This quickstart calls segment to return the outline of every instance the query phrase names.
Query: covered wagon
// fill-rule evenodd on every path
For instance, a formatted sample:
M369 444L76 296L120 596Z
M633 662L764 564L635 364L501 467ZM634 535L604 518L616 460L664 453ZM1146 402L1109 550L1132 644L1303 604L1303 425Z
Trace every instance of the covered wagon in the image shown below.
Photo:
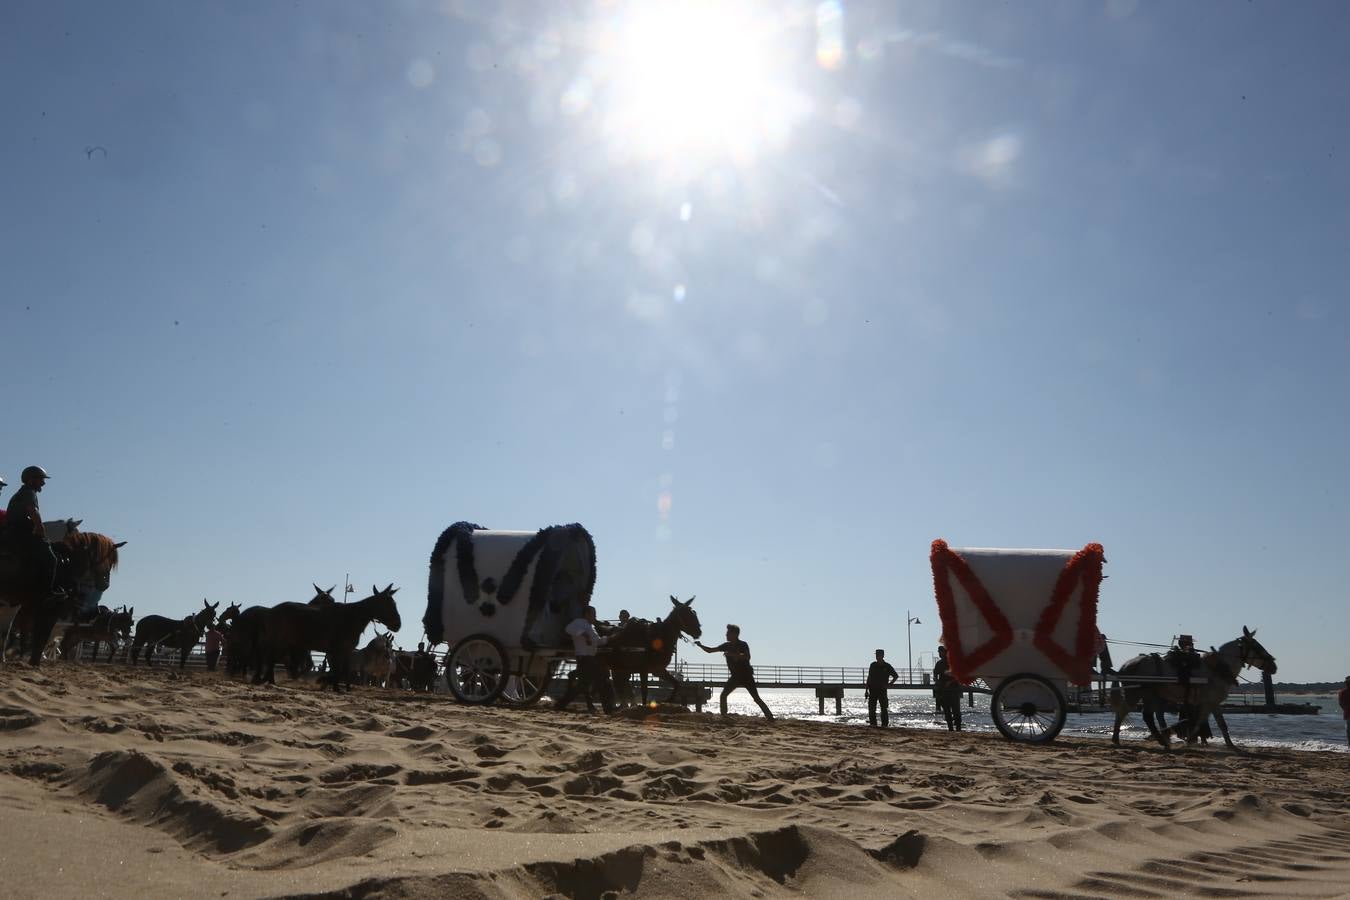
M991 715L998 730L1010 740L1035 743L1052 741L1063 727L1067 709L1064 687L1069 683L1086 685L1091 680L1098 639L1097 608L1104 558L1103 545L1092 543L1079 550L1040 550L985 548L951 548L942 540L935 540L930 555L936 596L951 673L963 685L982 679L992 691Z
M590 602L596 578L595 549L591 535L579 524L549 526L534 532L490 530L469 522L459 522L443 531L431 553L427 609L422 623L432 644L449 643L445 664L447 685L452 694L464 703L483 704L498 700L523 706L534 702L543 694L560 663L572 654L572 644L564 629Z

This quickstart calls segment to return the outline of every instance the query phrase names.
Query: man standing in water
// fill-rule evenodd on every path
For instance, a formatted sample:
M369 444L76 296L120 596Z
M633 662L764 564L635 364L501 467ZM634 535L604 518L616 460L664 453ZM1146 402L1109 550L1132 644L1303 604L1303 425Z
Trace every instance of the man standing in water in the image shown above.
M868 703L869 726L877 727L877 706L880 705L881 713L881 727L888 727L889 685L898 680L898 674L894 668L884 660L884 649L876 649L875 654L875 661L870 665L866 681L865 697Z
M745 688L762 711L766 719L771 722L774 718L771 712L758 693L753 670L750 662L751 656L748 644L739 638L740 630L738 626L729 623L726 628L726 641L717 647L708 647L697 641L694 644L707 653L724 653L728 670L730 674L720 694L720 707L722 716L727 716L727 696L738 687Z
M1347 744L1350 745L1350 675L1345 678L1345 684L1338 694L1338 701L1346 722L1347 740Z

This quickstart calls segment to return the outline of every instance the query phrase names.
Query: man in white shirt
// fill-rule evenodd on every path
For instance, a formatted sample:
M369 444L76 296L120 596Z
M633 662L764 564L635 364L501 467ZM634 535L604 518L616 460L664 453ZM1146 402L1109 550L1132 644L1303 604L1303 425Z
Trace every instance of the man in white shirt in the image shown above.
M573 639L576 669L565 692L555 706L560 710L566 708L579 692L583 692L589 713L595 711L592 695L592 688L599 695L602 706L607 714L613 712L614 704L609 688L608 675L596 656L599 648L608 640L599 635L595 629L596 613L594 607L587 605L584 610L583 616L574 620L566 626L565 631Z

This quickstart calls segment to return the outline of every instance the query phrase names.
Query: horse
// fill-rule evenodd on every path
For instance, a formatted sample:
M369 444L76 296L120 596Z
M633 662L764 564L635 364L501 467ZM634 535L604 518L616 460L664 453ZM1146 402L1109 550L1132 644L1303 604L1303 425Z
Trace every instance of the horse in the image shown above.
M106 641L109 646L109 656L107 661L111 663L119 644L129 639L134 619L134 608L121 607L116 611L100 606L98 615L93 622L87 625L77 625L67 628L63 634L60 647L62 659L68 659L72 649L82 643L89 642L95 643L92 660L96 663L102 642Z
M188 655L200 640L204 631L214 623L219 602L211 605L204 597L202 610L181 620L174 620L164 616L153 614L142 618L137 624L130 655L130 662L134 667L143 645L145 649L145 659L147 666L153 664L152 654L155 649L162 645L180 649L180 669L185 668Z
M701 637L701 626L696 612L692 610L693 596L687 601L679 601L673 594L670 598L673 609L667 617L651 622L634 618L608 635L605 651L598 656L608 668L616 683L626 683L635 672L641 674L641 697L643 705L647 704L648 674L654 674L672 684L671 698L676 697L682 682L668 670L681 634L686 634L696 640Z
M1255 633L1244 626L1242 635L1225 643L1216 650L1201 655L1202 668L1199 672L1206 676L1206 683L1186 685L1178 681L1176 668L1158 654L1141 655L1123 664L1116 672L1122 686L1112 689L1110 699L1115 715L1112 742L1119 746L1120 725L1132 709L1142 700L1146 719L1152 714L1158 718L1158 725L1149 724L1164 749L1170 749L1170 729L1161 724L1162 708L1165 702L1194 706L1195 715L1173 727L1179 732L1184 729L1186 740L1193 740L1202 723L1212 715L1218 723L1228 749L1237 749L1231 741L1220 707L1244 666L1251 666L1273 675L1277 670L1275 658L1256 640ZM1170 682L1130 681L1130 676L1170 678Z
M363 648L355 653L355 666L359 677L363 683L377 683L383 686L393 686L392 676L395 670L393 640L393 635L387 632L381 635L377 632L376 636Z
M232 603L227 606L226 610L217 617L215 624L217 628L227 628L233 626L241 612L240 607L238 603Z
M64 617L74 618L77 611L94 608L101 594L109 588L111 572L117 567L120 548L126 545L99 533L78 531L79 520L68 519L63 522L48 523L53 530L64 534L50 544L57 561L55 587L65 593L65 601L54 600L49 586L34 578L20 546L0 547L0 607L12 606L8 629L20 635L20 654L26 645L31 644L30 664L38 666L56 623Z
M267 610L264 615L255 663L254 684L275 683L274 671L277 658L293 660L304 654L323 652L327 654L328 671L321 679L321 684L330 684L336 692L343 682L352 687L351 664L360 636L372 621L378 621L391 631L401 628L401 621L393 596L397 589L391 584L384 589L372 588L372 595L354 603L329 606L295 603L284 603Z
M227 663L227 673L231 675L244 674L255 664L262 626L268 607L254 605L240 612L226 637L225 648ZM329 608L336 605L337 601L332 595L335 585L326 590L312 583L316 595L307 604L317 608ZM300 668L300 659L286 661L293 678Z

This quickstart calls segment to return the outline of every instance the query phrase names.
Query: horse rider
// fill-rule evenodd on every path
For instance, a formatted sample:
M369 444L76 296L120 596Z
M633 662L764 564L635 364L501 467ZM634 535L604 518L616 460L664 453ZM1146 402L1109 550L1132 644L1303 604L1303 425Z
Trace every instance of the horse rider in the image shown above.
M606 637L610 636L623 630L632 620L629 611L625 609L621 609L618 614L617 622L612 624L607 622L597 622L595 627L599 635Z
M1175 668L1185 701L1179 704L1179 717L1178 728L1184 723L1190 723L1199 712L1195 704L1191 682L1193 673L1202 665L1202 659L1195 647L1193 637L1188 634L1181 634L1177 639L1177 646L1167 652L1166 659ZM1210 735L1207 718L1196 727L1196 734L1204 743ZM1194 736L1187 742L1193 741Z
M1166 658L1177 670L1178 678L1188 699L1190 694L1190 685L1192 673L1201 663L1201 656L1195 649L1193 636L1186 634L1181 634L1177 640L1177 646L1166 653Z
M28 559L35 570L34 581L42 585L51 593L56 573L57 559L46 536L39 505L38 496L50 476L42 467L32 465L25 468L21 474L22 485L13 495L7 505L3 531L5 541L19 554Z

